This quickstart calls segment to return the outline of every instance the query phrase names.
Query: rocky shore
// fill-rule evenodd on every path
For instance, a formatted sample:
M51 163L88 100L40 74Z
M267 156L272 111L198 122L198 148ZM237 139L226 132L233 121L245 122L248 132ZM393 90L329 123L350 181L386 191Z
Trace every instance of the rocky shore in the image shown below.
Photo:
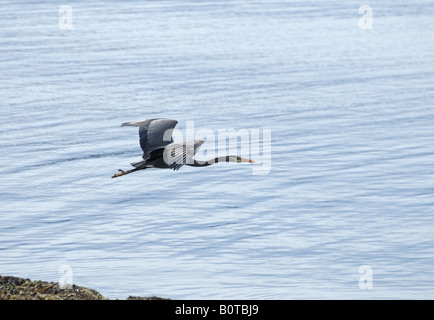
M21 278L10 276L0 276L0 300L110 300L110 299L102 295L95 290L75 285L72 285L72 289L64 289L60 288L58 283L41 281L33 281L29 279ZM130 296L125 300L168 300L160 297L136 297Z

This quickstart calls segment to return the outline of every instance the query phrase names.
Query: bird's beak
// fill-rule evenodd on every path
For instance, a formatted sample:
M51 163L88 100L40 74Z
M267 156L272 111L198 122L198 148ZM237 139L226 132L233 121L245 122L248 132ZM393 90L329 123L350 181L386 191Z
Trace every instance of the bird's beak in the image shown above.
M246 163L256 163L255 161L244 158L239 157L237 162Z

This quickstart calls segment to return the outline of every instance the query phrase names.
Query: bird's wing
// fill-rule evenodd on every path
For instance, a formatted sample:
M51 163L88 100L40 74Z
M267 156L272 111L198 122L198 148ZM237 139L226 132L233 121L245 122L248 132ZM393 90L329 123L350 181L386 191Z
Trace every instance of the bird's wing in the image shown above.
M179 170L182 166L190 162L197 151L198 151L203 141L191 141L193 142L172 143L167 146L164 151L164 160L168 166L168 168L175 170Z
M160 118L133 122L127 122L122 124L121 126L135 126L139 127L140 145L144 153L142 158L147 159L152 151L156 149L165 147L173 142L172 135L173 130L179 121L170 119Z

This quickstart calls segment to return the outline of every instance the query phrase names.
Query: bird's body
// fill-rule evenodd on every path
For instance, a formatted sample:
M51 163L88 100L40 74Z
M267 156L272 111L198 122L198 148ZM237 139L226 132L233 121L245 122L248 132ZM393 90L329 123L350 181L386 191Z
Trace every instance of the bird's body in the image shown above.
M172 133L178 121L170 119L159 118L135 122L126 122L120 126L134 126L139 127L139 137L140 144L143 154L141 161L130 163L135 168L127 171L119 169L120 172L112 176L112 178L120 176L139 170L150 168L154 168L179 170L183 165L196 166L207 166L219 162L254 162L254 161L235 156L229 156L219 157L206 161L198 161L192 158L204 142L203 140L186 141L181 143L173 142Z

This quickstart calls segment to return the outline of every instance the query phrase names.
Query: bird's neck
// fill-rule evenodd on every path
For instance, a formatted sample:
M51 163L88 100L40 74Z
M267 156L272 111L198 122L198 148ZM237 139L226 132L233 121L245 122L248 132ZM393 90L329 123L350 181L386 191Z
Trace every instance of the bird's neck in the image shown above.
M207 160L198 160L194 159L194 162L191 164L185 164L187 165L195 167L203 167L207 166L220 162L232 162L233 160L229 159L234 156L220 156L222 157L217 157L213 159Z

